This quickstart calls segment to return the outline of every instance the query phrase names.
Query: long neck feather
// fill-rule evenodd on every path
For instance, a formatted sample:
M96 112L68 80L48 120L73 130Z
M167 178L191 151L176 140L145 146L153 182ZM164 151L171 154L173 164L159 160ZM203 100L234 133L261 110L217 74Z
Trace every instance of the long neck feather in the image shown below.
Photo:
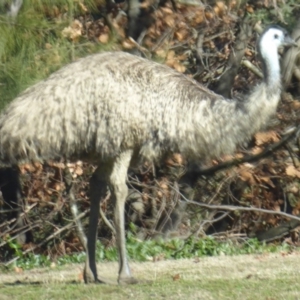
M277 47L272 47L272 45L270 45L269 36L265 37L263 36L259 42L259 52L263 65L264 81L266 85L267 88L272 95L275 91L275 94L280 88L281 90L281 78L279 58L278 51Z
M270 49L262 47L267 53L261 52L262 61L264 65L264 78L263 82L253 88L251 93L245 97L244 101L235 101L237 100L228 101L218 96L214 101L211 95L209 102L199 102L199 106L198 110L195 114L194 118L199 120L199 130L195 132L197 140L201 143L201 147L205 149L204 153L200 154L210 156L217 156L223 153L232 153L237 145L241 145L245 142L249 141L253 134L265 127L270 118L275 114L280 99L281 89L281 80L279 58L276 47Z

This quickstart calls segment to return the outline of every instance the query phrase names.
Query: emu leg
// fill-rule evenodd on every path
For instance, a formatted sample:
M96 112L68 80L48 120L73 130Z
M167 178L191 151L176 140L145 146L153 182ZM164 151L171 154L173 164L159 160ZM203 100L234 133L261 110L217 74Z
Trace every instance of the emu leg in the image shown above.
M22 196L21 187L18 168L14 167L15 168L0 168L0 189L2 193L4 201L4 208L8 210L13 210L9 216L10 219L17 219L15 224L16 228L22 229L25 224L23 217L21 216L23 204L23 200ZM17 242L22 245L32 240L32 233L29 231L25 232L20 232L17 236Z
M132 151L128 151L121 154L114 162L111 174L109 178L109 184L111 192L112 199L114 206L114 213L116 232L116 238L117 246L119 257L119 269L118 284L131 284L138 283L136 279L132 277L130 269L128 263L126 252L126 247L124 219L124 209L126 198L127 198L128 190L126 183L127 174L132 155Z
M98 167L95 171L90 181L90 198L91 204L89 222L88 236L87 241L87 245L86 262L84 270L84 279L85 283L96 282L106 282L98 278L97 273L95 256L96 252L97 229L98 223L100 203L101 198L104 197L107 191L107 180L105 166L104 168Z

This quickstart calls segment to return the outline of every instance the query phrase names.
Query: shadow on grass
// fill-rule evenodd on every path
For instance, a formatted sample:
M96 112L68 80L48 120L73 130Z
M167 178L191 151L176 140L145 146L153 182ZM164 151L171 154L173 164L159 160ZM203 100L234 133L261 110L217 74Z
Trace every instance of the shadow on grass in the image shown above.
M19 280L14 281L16 282L4 282L0 284L0 288L2 288L8 286L28 286L43 285L46 283L42 281L41 281L23 282ZM63 284L82 285L82 283L78 281L74 280L70 280L70 281L57 282L54 284ZM104 284L102 283L95 283L98 284Z

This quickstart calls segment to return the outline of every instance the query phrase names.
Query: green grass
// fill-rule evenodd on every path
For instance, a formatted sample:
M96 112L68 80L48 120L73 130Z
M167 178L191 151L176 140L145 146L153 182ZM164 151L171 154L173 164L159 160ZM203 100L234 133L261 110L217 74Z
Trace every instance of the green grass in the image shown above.
M0 299L19 299L21 294L23 299L135 299L231 299L299 299L300 293L299 271L298 267L299 253L284 255L280 254L249 255L210 257L205 257L199 260L175 260L141 263L130 263L134 276L142 280L147 279L153 281L149 283L141 283L131 286L99 285L95 284L85 285L79 279L82 267L74 264L63 267L31 270L18 274L11 273L2 275L0 279ZM100 263L98 267L98 272L106 277L117 277L117 263Z
M62 35L62 31L71 24L76 16L83 15L80 4L83 3L88 8L90 12L96 10L95 1L90 0L80 1L44 0L46 1L34 0L25 2L16 20L9 19L4 15L0 16L0 110L23 90L44 78L64 65L76 59L99 51L103 51L112 48L111 42L105 45L99 43L91 42L84 36L75 41L70 40Z

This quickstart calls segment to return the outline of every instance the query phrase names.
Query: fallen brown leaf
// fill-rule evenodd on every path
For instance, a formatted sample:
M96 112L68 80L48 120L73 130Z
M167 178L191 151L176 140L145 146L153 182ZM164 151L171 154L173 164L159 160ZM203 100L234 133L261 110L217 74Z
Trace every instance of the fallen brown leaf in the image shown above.
M173 281L177 281L180 280L181 277L179 273L177 274L172 277Z
M299 170L294 167L296 166L290 165L288 167L287 165L286 171L285 169L287 175L292 177L296 177L300 178L300 172Z

